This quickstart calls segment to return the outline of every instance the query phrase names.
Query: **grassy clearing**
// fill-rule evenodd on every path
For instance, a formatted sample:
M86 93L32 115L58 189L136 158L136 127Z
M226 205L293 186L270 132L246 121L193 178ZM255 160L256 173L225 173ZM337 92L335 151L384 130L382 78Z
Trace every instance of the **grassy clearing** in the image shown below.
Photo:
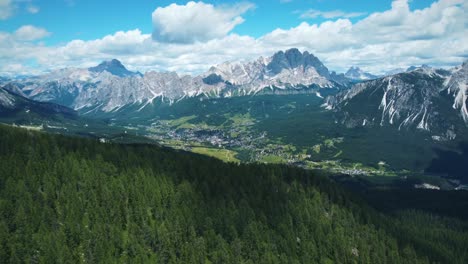
M286 163L286 159L285 161L283 157L282 157L274 155L266 155L261 158L260 162L269 163L275 163L277 164L282 163Z
M226 114L225 117L229 119L233 122L233 125L244 125L251 124L256 120L251 117L250 113L246 113L248 114L238 114L234 115Z
M226 162L232 162L239 163L240 161L235 157L237 153L237 152L231 150L223 149L212 148L200 147L193 147L191 150L192 152L209 156L216 158L217 158Z
M194 115L190 115L192 116L187 116L181 117L177 119L169 120L167 120L169 126L176 128L181 128L181 126L186 125L187 125L187 122L197 117Z

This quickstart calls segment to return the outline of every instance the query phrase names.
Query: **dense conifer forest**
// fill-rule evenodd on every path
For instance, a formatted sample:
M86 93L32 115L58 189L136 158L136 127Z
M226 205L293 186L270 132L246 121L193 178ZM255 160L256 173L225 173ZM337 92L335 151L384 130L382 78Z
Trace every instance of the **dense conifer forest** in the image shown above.
M327 178L306 170L280 165L246 164L231 164L207 157L150 145L128 145L99 142L95 140L54 135L1 126L0 131L0 262L5 263L373 263L468 263L468 223L425 212L406 210L390 215L376 211L357 195L347 191Z

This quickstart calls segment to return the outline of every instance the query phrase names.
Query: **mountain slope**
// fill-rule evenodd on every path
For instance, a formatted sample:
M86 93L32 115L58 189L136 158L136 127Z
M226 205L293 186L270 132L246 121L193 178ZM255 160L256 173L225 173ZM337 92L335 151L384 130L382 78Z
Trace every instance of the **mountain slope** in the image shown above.
M7 90L0 88L0 120L4 120L6 119L16 121L21 123L26 122L30 123L37 120L52 120L61 117L72 119L77 118L77 113L71 109L60 105L51 103L37 102L29 99Z
M452 70L452 74L450 76L445 82L446 89L448 94L454 96L455 98L453 105L453 109L459 109L461 115L466 123L468 123L468 108L467 106L468 102L467 97L468 99L468 61L466 61L461 66L456 68Z
M462 65L450 71L427 68L419 68L415 70L357 84L349 90L328 98L323 106L336 112L338 121L350 127L363 126L382 126L389 125L401 129L415 128L431 132L434 136L446 139L452 139L465 130L468 123L466 108L467 102L467 94L466 87L468 74L467 69L467 62Z
M327 179L293 167L254 164L246 165L227 164L207 157L146 145L101 144L96 141L30 132L0 126L0 209L0 258L7 262L81 262L99 263L106 262L155 263L345 263L466 263L467 232L465 224L458 221L410 211L391 217L376 212L359 199Z

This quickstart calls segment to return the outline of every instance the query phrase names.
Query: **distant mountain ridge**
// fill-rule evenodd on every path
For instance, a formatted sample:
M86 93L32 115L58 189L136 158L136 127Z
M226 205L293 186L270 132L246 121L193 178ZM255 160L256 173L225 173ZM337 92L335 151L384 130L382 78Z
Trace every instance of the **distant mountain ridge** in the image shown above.
M197 76L180 75L175 72L147 72L143 75L137 72L131 72L118 60L111 60L87 69L68 68L55 71L44 75L15 80L2 79L2 87L11 93L34 100L64 105L91 116L96 113L117 113L122 109L130 111L132 116L138 116L138 112L163 102L170 104L192 97L218 98L270 94L297 94L312 93L320 97L327 97L324 105L327 109L335 111L337 121L349 127L366 126L394 126L400 130L412 128L431 132L441 139L454 139L458 133L457 128L465 128L468 123L467 90L467 63L450 70L435 69L425 65L409 68L400 73L378 78L363 71L357 67L351 67L346 74L338 74L331 72L318 58L306 51L300 52L297 48L284 51L280 51L267 58L262 57L246 63L234 62L226 62L212 67L206 72ZM373 80L363 81L366 77Z
M148 72L143 75L137 72L128 71L119 60L105 61L98 65L87 69L68 68L52 72L48 74L24 79L7 82L11 90L19 90L26 96L34 100L57 103L85 112L101 111L106 112L114 111L129 105L140 105L140 110L153 103L155 99L166 101L170 103L189 97L199 96L214 97L226 97L273 93L285 94L292 93L313 92L319 95L321 90L332 90L336 91L347 88L351 82L342 74L330 73L325 65L316 57L306 51L302 53L297 49L290 49L284 52L280 51L268 58L260 58L254 61L245 63L225 63L212 67L205 73L198 76L180 76L174 72Z
M360 80L358 81L374 79L378 78L378 76L376 75L374 75L364 71L358 67L351 66L348 70L344 75L346 77L353 80Z

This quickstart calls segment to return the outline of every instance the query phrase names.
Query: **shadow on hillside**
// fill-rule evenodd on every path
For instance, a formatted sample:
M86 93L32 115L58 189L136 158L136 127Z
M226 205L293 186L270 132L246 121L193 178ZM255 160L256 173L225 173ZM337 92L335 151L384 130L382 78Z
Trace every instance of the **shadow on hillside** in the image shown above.
M463 183L468 184L468 142L462 142L459 146L459 151L436 149L434 150L437 154L437 158L433 159L430 164L426 170L427 173L444 175L445 177L459 180Z

